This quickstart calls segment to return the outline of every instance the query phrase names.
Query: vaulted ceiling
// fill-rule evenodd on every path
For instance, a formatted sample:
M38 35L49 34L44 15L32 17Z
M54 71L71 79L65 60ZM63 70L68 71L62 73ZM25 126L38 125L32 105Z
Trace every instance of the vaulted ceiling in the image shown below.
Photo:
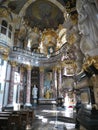
M76 4L76 0L9 0L11 1L5 0L6 1L0 0L0 6L3 6L8 7L8 8L12 15L15 29L19 31L18 34L18 41L19 39L22 47L24 43L23 44L24 40L27 44L28 41L25 40L30 40L31 47L31 51L37 50L39 54L44 52L47 56L48 52L48 49L51 49L52 46L52 49L50 53L52 53L57 51L64 45L62 44L66 44L64 53L63 60L76 60L80 65L81 60L81 56L79 46L80 45L74 42L78 39L77 33L77 29L78 30L76 25L77 23L77 17ZM40 47L45 46L42 48ZM16 44L19 42L15 43ZM70 17L70 21L69 19ZM39 50L40 48L40 52ZM79 59L78 57L79 55Z
M75 6L76 0L53 0L55 1L49 0L32 0L34 1L28 0L30 1L26 0L20 0L18 1L14 0L9 2L8 1L8 6L11 10L13 12L17 14L21 13L21 10L23 10L26 12L22 15L24 15L24 18L30 27L32 27L32 28L36 26L37 27L42 30L44 30L44 28L52 28L57 29L59 25L59 24L63 24L64 22L64 14L63 14L66 7L66 11L71 14L74 13L76 13ZM22 8L27 7L24 9Z

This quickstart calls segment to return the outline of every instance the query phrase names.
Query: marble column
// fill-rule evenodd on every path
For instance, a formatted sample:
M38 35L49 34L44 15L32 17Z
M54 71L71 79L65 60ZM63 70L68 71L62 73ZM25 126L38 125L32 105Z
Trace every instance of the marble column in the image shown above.
M58 96L61 97L62 95L61 91L62 87L62 78L61 67L59 67L58 70Z
M31 107L32 106L31 103L31 68L33 68L29 65L27 65L27 81L26 94L26 100L25 107Z
M10 80L10 76L8 75L11 75L11 67L10 63L7 62L6 73L5 82L4 93L3 106L7 106L8 102L8 96L9 92Z
M54 85L53 89L53 93L54 97L57 97L57 68L55 66L53 69L53 87Z
M43 98L44 96L44 68L42 67L40 67L40 86L39 90L40 90L39 98Z
M20 69L20 88L19 101L20 104L23 104L23 95L24 91L23 93L24 87L24 81L23 83L24 77L24 68L22 66Z
M16 62L11 62L11 69L10 82L9 88L8 101L8 106L13 106L13 100L14 86L15 82L14 81L15 74Z

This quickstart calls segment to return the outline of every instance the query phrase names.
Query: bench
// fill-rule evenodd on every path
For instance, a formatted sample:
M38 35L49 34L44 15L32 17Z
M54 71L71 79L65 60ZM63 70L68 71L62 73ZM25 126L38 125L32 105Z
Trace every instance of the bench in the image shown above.
M19 111L6 111L0 112L0 130L12 130L16 128L17 129L21 129L19 128L27 127L25 126L29 124L32 125L32 122L34 118L34 111L32 110L23 110Z
M2 129L8 130L9 124L9 122L8 122L10 115L11 117L11 112L0 112L0 130L4 130Z

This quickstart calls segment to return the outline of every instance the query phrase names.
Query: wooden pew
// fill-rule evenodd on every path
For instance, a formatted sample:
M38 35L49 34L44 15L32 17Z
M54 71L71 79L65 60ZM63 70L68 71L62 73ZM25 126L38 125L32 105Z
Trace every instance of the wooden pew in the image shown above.
M32 125L32 124L34 117L34 111L32 110L21 110L19 111L6 111L0 112L0 119L1 125L0 126L0 130L13 130L14 128L19 129L24 127L25 128L28 124L31 125ZM2 125L2 129L1 127Z
M34 118L34 111L30 110L24 110L22 111L17 111L17 114L20 115L21 119L21 123L25 125L29 124L32 125L32 122Z
M20 115L13 113L12 114L9 118L8 121L8 126L9 130L12 130L16 128L17 130L20 129L22 124L21 123L21 119Z
M0 112L0 130L8 130L9 125L8 120L12 113L10 112Z

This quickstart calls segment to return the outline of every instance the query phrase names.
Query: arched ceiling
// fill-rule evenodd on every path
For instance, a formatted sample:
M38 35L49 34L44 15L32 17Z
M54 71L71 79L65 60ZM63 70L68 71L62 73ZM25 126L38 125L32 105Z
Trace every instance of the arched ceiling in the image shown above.
M36 26L37 27L41 30L45 29L43 28L49 29L47 28L52 28L57 29L59 24L63 24L64 20L63 12L55 5L52 3L46 0L39 0L41 1L36 1L31 4L31 6L30 4L26 10L26 12L24 17L26 21L28 21L29 26L33 28L34 27Z
M44 53L46 56L56 54L58 53L55 53L61 49L62 52L62 47L65 43L66 48L65 46L64 50L64 54L62 54L62 61L78 60L79 59L79 63L81 59L78 58L77 52L78 53L80 53L80 48L79 50L77 46L80 46L76 43L77 44L74 44L77 37L73 36L75 35L77 36L75 29L77 30L76 24L73 23L71 22L77 19L76 2L76 0L9 0L11 1L5 0L6 1L1 0L0 3L0 5L4 5L7 7L9 12L9 9L13 17L13 21L15 29L17 32L17 39L15 45L20 44L19 47L25 47L22 49L31 49L31 52L42 54ZM43 64L46 62L47 65L50 59L51 64L52 63L54 59L50 58L53 56L46 58L49 60L43 62ZM51 49L52 47L52 51L51 53Z
M8 2L8 6L11 10L13 12L19 15L19 13L25 16L24 17L24 18L30 27L37 27L41 30L44 30L44 28L50 28L57 29L59 25L64 23L64 10L66 7L66 11L71 14L72 13L75 6L75 4L76 0L53 0L55 1L49 0L23 0L15 1L17 0L13 0Z

